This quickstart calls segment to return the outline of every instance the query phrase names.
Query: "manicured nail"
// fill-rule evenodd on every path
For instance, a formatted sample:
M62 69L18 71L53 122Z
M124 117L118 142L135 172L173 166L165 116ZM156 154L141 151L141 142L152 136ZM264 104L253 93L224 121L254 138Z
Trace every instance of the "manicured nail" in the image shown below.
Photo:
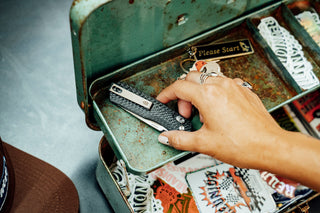
M169 145L170 147L169 141L168 143L168 138L164 136L160 135L158 137L158 141L163 144L165 145Z

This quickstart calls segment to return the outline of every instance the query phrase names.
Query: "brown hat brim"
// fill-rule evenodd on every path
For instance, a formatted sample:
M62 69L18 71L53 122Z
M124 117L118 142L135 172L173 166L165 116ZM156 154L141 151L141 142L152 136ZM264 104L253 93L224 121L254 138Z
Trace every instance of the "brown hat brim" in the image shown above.
M4 142L3 145L7 151L14 171L15 183L15 189L11 211L16 213L23 212L66 212L71 213L79 211L79 199L77 191L73 183L66 175L56 168L45 162Z

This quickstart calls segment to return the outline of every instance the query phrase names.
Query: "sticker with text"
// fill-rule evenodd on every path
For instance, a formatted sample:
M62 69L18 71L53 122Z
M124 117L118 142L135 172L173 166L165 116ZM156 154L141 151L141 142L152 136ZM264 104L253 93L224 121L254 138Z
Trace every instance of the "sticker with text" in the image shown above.
M154 171L149 174L153 179L155 179L159 178L163 180L172 187L180 193L187 193L188 186L185 180L185 177L188 172L197 171L197 170L211 166L215 166L221 162L209 156L202 154L198 154L188 159L183 161L178 164L176 164L173 162L169 163L162 167Z
M187 174L186 176L186 180L191 190L199 210L201 213L210 212L230 212L234 213L257 212L273 212L276 208L275 203L270 193L266 188L260 176L259 171L255 170L243 169L226 164L222 164L217 166L211 167Z

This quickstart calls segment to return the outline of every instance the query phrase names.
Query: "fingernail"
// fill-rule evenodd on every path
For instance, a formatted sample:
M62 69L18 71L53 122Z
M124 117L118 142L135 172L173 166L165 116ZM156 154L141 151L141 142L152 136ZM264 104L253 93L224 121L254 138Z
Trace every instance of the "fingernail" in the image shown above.
M169 145L170 147L169 141L168 143L168 138L162 135L159 135L158 137L158 141L163 144L165 145Z

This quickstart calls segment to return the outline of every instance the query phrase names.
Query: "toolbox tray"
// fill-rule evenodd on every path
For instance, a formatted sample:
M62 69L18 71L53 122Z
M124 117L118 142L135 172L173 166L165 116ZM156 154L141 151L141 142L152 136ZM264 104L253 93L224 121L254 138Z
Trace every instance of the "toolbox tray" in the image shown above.
M312 63L314 73L320 79L319 46L310 45L314 42L301 25L295 20L293 13L299 10L306 10L311 6L319 12L319 3L314 1L303 1L303 4L297 5L283 1L248 1L228 1L229 7L225 5L210 5L210 1L194 1L189 2L181 1L151 1L93 0L91 1L74 1L70 11L71 33L73 48L78 103L85 114L87 124L90 128L103 131L105 138L104 145L100 144L99 151L101 160L98 164L97 171L97 180L114 209L132 211L125 197L119 189L108 168L110 160L114 157L124 160L129 171L135 174L142 174L147 173L169 162L180 158L188 153L176 150L157 142L158 132L109 102L108 97L108 91L111 83L121 80L154 97L164 88L176 80L180 75L184 73L180 66L181 61L188 58L187 50L192 46L244 39L249 39L255 52L249 55L225 59L218 62L224 75L233 78L237 77L252 83L254 92L258 95L269 112L274 110L319 88L319 86L303 91L292 79L285 68L277 58L257 30L257 24L259 19L265 16L272 15L288 30L295 36L304 47L305 57ZM220 18L203 15L207 8L213 9ZM201 127L197 115L193 120L193 125L196 129ZM169 107L176 109L175 103L171 103ZM101 148L109 145L113 150ZM193 13L195 8L199 8L198 13ZM124 9L122 4L126 4L128 8ZM114 189L120 193L112 194ZM161 26L159 30L155 25ZM196 2L196 6L191 3Z
M136 174L142 174L153 170L169 162L184 156L188 152L183 152L156 142L159 132L145 124L122 109L113 104L108 100L109 88L111 83L121 80L154 97L164 88L174 82L178 77L184 73L180 66L180 62L188 57L187 50L190 46L211 43L222 43L226 41L240 40L246 38L250 40L255 52L249 55L225 59L218 62L221 67L221 71L228 77L235 78L240 78L253 84L253 89L260 98L265 106L270 112L277 108L302 96L319 87L318 86L310 90L304 91L298 86L288 73L285 68L267 45L256 28L256 20L266 14L274 16L281 21L283 17L282 12L286 7L285 5L279 6L277 5L249 15L251 17L243 17L223 25L213 30L201 35L187 40L123 67L105 75L93 81L90 87L89 92L93 101L94 114L95 118L115 152L118 158L124 160L129 171ZM305 57L312 63L314 73L320 77L320 70L319 66L315 61L312 52L305 51ZM192 126L197 127L202 125L194 118Z

